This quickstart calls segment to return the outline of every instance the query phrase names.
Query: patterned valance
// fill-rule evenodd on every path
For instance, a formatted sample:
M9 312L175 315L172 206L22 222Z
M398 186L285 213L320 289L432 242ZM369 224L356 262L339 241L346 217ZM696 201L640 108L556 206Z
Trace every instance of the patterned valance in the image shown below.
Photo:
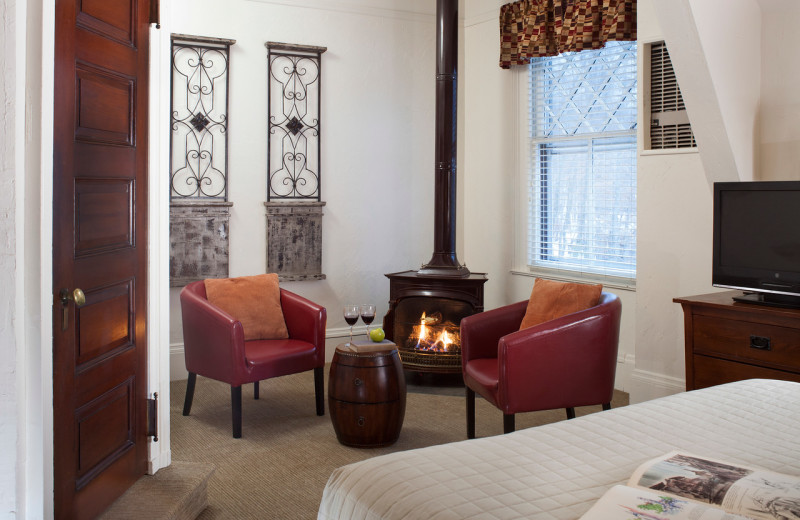
M602 48L609 40L636 40L636 0L520 0L502 6L500 12L500 28L501 42L500 67L506 69L513 65L528 64L531 58L557 55L564 52L576 52L581 50Z

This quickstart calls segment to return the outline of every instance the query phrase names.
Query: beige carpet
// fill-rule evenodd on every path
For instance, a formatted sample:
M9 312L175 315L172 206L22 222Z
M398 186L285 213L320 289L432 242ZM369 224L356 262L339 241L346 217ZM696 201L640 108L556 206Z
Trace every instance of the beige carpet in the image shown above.
M154 476L144 475L103 513L97 520L194 520L207 506L207 482L213 470L213 465L193 462L182 462L174 461L169 467L160 469Z
M186 381L173 382L171 388L171 430L172 460L177 461L211 463L216 468L208 483L208 508L198 517L204 520L217 519L314 519L328 477L336 467L386 453L422 447L465 439L465 401L462 387L417 385L417 379L410 379L405 420L399 440L391 448L361 449L346 447L338 443L328 414L321 417L315 415L313 374L309 372L261 382L260 400L252 399L252 384L243 390L243 437L235 440L231 435L230 391L229 386L198 376L191 417L181 415ZM502 434L502 413L479 398L476 404L476 434L480 437ZM565 419L565 411L560 410L517 415L517 429ZM628 394L616 392L612 406L616 407L628 404ZM576 410L578 416L599 411L600 406Z

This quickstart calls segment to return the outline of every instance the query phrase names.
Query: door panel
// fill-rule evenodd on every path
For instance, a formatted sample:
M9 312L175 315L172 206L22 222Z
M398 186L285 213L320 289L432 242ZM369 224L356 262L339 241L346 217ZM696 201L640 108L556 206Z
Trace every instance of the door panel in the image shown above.
M86 256L134 246L133 237L134 228L132 217L135 213L134 204L134 187L132 179L75 179L75 211L76 217L75 242L75 255Z
M104 356L113 355L118 350L135 344L131 319L134 314L133 306L134 302L132 280L126 280L112 286L95 290L86 295L87 303L77 311L77 325L79 332L78 350L76 360L78 371L87 368L90 363L103 361Z
M134 121L132 110L135 103L134 97L136 84L134 79L103 68L95 67L85 63L78 63L76 74L76 110L77 116L75 138L81 141L125 145L134 145Z
M134 45L134 23L136 11L135 2L117 0L113 3L106 0L80 0L76 3L77 17L77 26L96 32L111 40L115 40L123 44Z
M54 281L54 461L56 518L95 518L145 472L147 460L146 414L146 255L148 36L149 0L56 0L56 59L55 66L53 275ZM72 291L82 289L85 302Z
M80 489L106 468L118 460L121 455L133 448L135 439L133 438L135 414L134 378L129 378L121 384L104 393L99 397L87 403L76 410L76 427L78 434L78 481L77 488Z

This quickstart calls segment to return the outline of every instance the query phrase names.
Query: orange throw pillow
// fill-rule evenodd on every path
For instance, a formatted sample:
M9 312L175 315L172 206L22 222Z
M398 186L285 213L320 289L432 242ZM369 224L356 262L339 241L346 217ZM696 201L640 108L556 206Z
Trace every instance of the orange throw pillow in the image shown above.
M241 322L243 327L245 340L266 339L285 339L289 337L281 307L278 275L275 273L222 279L208 279L204 280L208 301L223 310Z
M602 290L602 284L593 285L587 284L558 282L536 278L524 317L520 326L520 330L533 326L576 312L590 308L598 304Z

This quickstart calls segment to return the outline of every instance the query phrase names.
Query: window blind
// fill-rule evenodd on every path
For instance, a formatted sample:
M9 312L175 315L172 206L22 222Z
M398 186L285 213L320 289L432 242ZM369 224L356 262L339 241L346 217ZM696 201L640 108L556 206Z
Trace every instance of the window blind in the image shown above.
M605 48L532 60L530 68L531 148L530 199L528 221L528 264L533 269L542 267L590 275L634 278L636 267L636 117L637 113L636 42L609 42Z

